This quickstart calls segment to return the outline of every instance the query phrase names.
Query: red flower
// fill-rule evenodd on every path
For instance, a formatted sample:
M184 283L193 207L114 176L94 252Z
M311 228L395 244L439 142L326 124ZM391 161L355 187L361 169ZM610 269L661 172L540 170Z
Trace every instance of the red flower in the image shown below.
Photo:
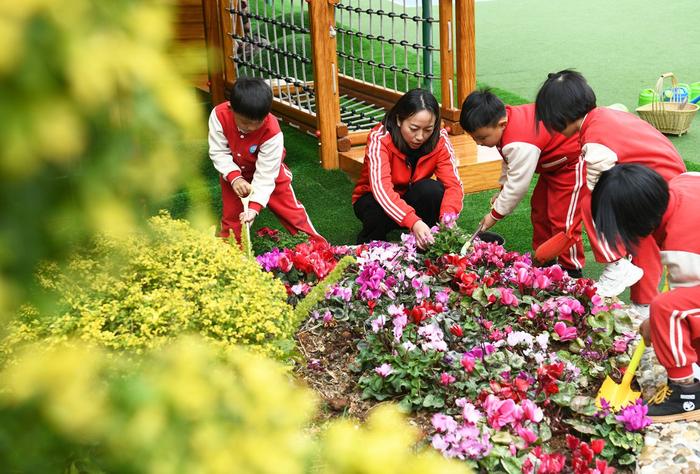
M374 311L376 305L376 301L372 300L370 300L367 302L369 310L369 315L372 315Z
M286 273L290 271L292 268L292 263L291 259L290 259L287 251L285 251L285 253L279 257L278 264L281 270Z
M272 241L279 242L279 239L280 240L278 236L279 232L278 230L267 227L262 227L255 233L259 237L270 237Z
M453 324L450 328L450 332L456 337L462 337L463 335L463 330L460 325L457 324Z
M466 272L462 269L459 269L455 275L454 280L459 290L459 292L468 296L471 296L474 291L478 286L478 275L472 272Z
M603 450L605 446L605 440L601 439L593 439L595 440L591 440L590 444L593 451L596 455L600 454Z
M440 303L432 303L427 300L423 300L420 305L415 306L409 310L405 310L406 313L415 324L418 325L427 319L435 315L444 311L444 306Z

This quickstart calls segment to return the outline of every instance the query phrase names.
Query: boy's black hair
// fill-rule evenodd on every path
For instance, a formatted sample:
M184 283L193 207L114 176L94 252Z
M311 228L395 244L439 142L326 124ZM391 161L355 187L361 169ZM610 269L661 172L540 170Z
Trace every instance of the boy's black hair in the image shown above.
M583 117L589 112L596 107L596 95L581 73L567 69L554 73L550 73L538 92L536 99L536 119L543 122L547 129L561 132L571 123Z
M432 93L425 89L417 88L409 91L404 94L387 113L382 121L382 123L391 136L394 145L404 154L408 153L411 149L402 137L398 121L402 121L410 117L423 110L427 110L435 116L434 129L431 135L421 147L416 151L420 156L432 152L438 143L440 135L440 123L441 118L439 105Z
M237 113L248 119L256 121L261 121L270 113L272 102L272 91L269 85L261 78L247 77L246 76L237 78L230 91L230 105L232 110Z
M482 127L493 127L497 125L500 120L506 116L506 111L504 103L489 89L481 89L483 90L473 91L467 96L462 105L459 122L461 126L466 132L471 133Z
M667 182L654 170L639 164L619 164L602 173L592 193L592 211L597 231L612 245L620 240L631 254L641 238L651 234L660 224L669 202L669 192Z

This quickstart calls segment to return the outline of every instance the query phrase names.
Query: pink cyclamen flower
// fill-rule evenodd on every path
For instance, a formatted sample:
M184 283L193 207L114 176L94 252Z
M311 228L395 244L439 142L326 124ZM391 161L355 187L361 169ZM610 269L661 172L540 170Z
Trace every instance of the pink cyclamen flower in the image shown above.
M543 419L544 415L542 409L537 406L534 402L528 399L523 399L520 405L523 411L523 417L528 420L535 423L540 423Z
M372 331L375 333L381 331L379 330L384 328L386 321L386 317L383 315L381 315L371 321Z
M486 399L483 405L486 410L487 418L489 425L494 429L498 430L504 426L513 422L519 418L518 415L520 410L512 399L502 400L493 395L489 395Z
M463 398L456 401L457 406L462 406L462 417L465 423L469 425L475 425L482 417L481 412L472 404L466 401L467 400ZM462 403L459 402L462 401Z
M453 229L456 224L457 219L458 215L454 213L445 213L442 217L441 221L444 226L449 229Z
M531 429L524 428L517 424L516 429L517 434L524 440L527 446L533 443L537 440L537 436Z
M431 423L436 430L441 433L451 432L457 429L457 423L452 416L445 415L441 413L435 413L431 419Z
M470 373L474 370L475 364L475 359L471 354L465 353L462 358L461 360L461 364L464 369L469 373Z
M620 421L625 427L626 431L639 431L650 425L652 420L647 416L648 408L642 401L642 399L638 399L635 404L629 405L622 409L619 415L616 416L616 420Z
M443 372L440 377L440 383L443 385L447 386L455 382L456 378L452 375L446 372Z
M533 285L533 288L543 289L544 290L548 289L552 282L551 281L546 275L542 274L541 274L536 277L536 278Z
M391 365L387 363L385 363L375 368L375 372L383 378L385 378L392 373L393 373L393 369Z
M518 299L514 294L512 289L508 288L500 288L500 303L505 306L518 306Z
M575 339L577 336L577 329L574 327L567 327L564 322L559 321L554 325L554 329L555 333L559 336L560 341L566 341Z

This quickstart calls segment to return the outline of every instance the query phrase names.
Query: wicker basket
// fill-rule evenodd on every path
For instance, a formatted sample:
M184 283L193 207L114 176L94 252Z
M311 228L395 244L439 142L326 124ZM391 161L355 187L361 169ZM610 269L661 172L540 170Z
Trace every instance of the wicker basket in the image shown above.
M661 132L667 134L681 135L687 132L696 113L699 107L697 104L688 103L687 100L682 102L665 102L661 100L663 92L663 83L666 78L670 78L674 89L677 85L677 81L673 73L666 73L661 75L657 81L655 99L650 103L637 108L636 111L641 118L649 123Z

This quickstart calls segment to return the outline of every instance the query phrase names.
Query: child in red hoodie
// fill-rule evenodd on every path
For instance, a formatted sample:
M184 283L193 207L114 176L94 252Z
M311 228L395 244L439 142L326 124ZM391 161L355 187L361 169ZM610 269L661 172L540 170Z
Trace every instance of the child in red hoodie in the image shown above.
M358 244L376 240L386 240L388 231L405 227L412 232L420 249L428 247L433 241L430 228L446 215L458 216L462 209L463 189L457 171L455 155L446 131L440 128L440 109L435 97L428 91L421 89L413 89L402 96L387 114L381 123L372 129L368 137L363 167L352 196L353 207L356 215L363 224L357 239Z

